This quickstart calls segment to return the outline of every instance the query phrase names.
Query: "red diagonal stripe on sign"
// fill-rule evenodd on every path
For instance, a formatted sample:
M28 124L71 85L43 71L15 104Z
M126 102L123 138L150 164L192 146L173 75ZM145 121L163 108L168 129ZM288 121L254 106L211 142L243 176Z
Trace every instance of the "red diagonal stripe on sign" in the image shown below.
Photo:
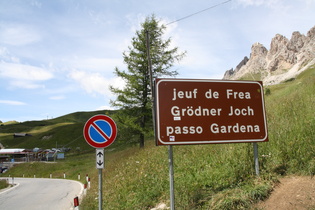
M100 128L95 122L92 122L91 125L98 131L100 135L106 139L107 141L110 140L110 136L109 138L106 133L101 129Z

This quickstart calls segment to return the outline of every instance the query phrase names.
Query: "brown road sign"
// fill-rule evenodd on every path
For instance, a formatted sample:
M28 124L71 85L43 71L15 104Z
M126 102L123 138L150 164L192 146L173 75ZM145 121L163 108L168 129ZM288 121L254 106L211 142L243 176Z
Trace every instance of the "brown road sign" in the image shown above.
M156 141L157 145L175 145L198 144L225 143L258 142L268 141L267 125L266 120L264 103L262 82L256 81L238 81L218 80L196 79L156 79L155 84L156 131Z

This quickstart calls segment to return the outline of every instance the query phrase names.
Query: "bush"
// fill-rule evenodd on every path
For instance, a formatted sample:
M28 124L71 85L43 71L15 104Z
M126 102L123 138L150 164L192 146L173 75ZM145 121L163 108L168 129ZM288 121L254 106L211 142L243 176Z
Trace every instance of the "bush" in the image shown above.
M0 189L4 189L4 188L8 187L9 184L8 184L7 180L1 179L0 182Z
M265 88L265 95L270 95L271 94L271 90L269 88Z

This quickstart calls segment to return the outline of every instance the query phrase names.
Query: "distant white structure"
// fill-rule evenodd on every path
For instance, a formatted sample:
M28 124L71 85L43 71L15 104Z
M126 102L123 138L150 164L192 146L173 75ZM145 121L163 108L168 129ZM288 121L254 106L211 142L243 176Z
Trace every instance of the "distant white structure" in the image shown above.
M13 136L15 138L19 137L32 136L31 134L25 133L14 133Z
M0 149L0 163L7 162L15 163L18 162L42 161L54 161L58 159L65 159L65 152L60 152L62 151L58 149L48 150L50 149L43 150L39 148L30 149L16 148L10 148L6 149Z
M10 149L0 149L0 162L26 162L28 159L29 153L30 152L25 149L17 148L14 148Z
M9 154L25 154L26 150L25 152L25 149L15 148L11 149L0 149L0 155Z

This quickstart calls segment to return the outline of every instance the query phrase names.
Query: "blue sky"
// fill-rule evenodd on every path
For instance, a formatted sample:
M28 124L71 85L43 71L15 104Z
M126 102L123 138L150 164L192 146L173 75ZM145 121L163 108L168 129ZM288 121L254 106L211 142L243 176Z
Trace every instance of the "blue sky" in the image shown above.
M77 111L91 111L103 109L112 109L109 104L110 99L116 99L108 89L109 85L121 86L121 80L115 77L113 73L115 67L127 69L122 59L122 53L127 50L132 38L146 17L154 13L161 22L166 24L176 20L226 1L227 0L162 0L156 1L138 0L0 0L0 120L4 122L12 120L23 121L49 119ZM165 37L172 37L172 46L177 46L182 51L187 51L187 55L180 63L176 63L174 67L179 73L178 78L198 78L221 79L226 70L236 66L244 56L249 56L252 44L259 42L269 49L271 39L278 33L290 38L293 31L299 31L304 34L315 25L315 0L232 0L221 5L177 22L167 25Z

